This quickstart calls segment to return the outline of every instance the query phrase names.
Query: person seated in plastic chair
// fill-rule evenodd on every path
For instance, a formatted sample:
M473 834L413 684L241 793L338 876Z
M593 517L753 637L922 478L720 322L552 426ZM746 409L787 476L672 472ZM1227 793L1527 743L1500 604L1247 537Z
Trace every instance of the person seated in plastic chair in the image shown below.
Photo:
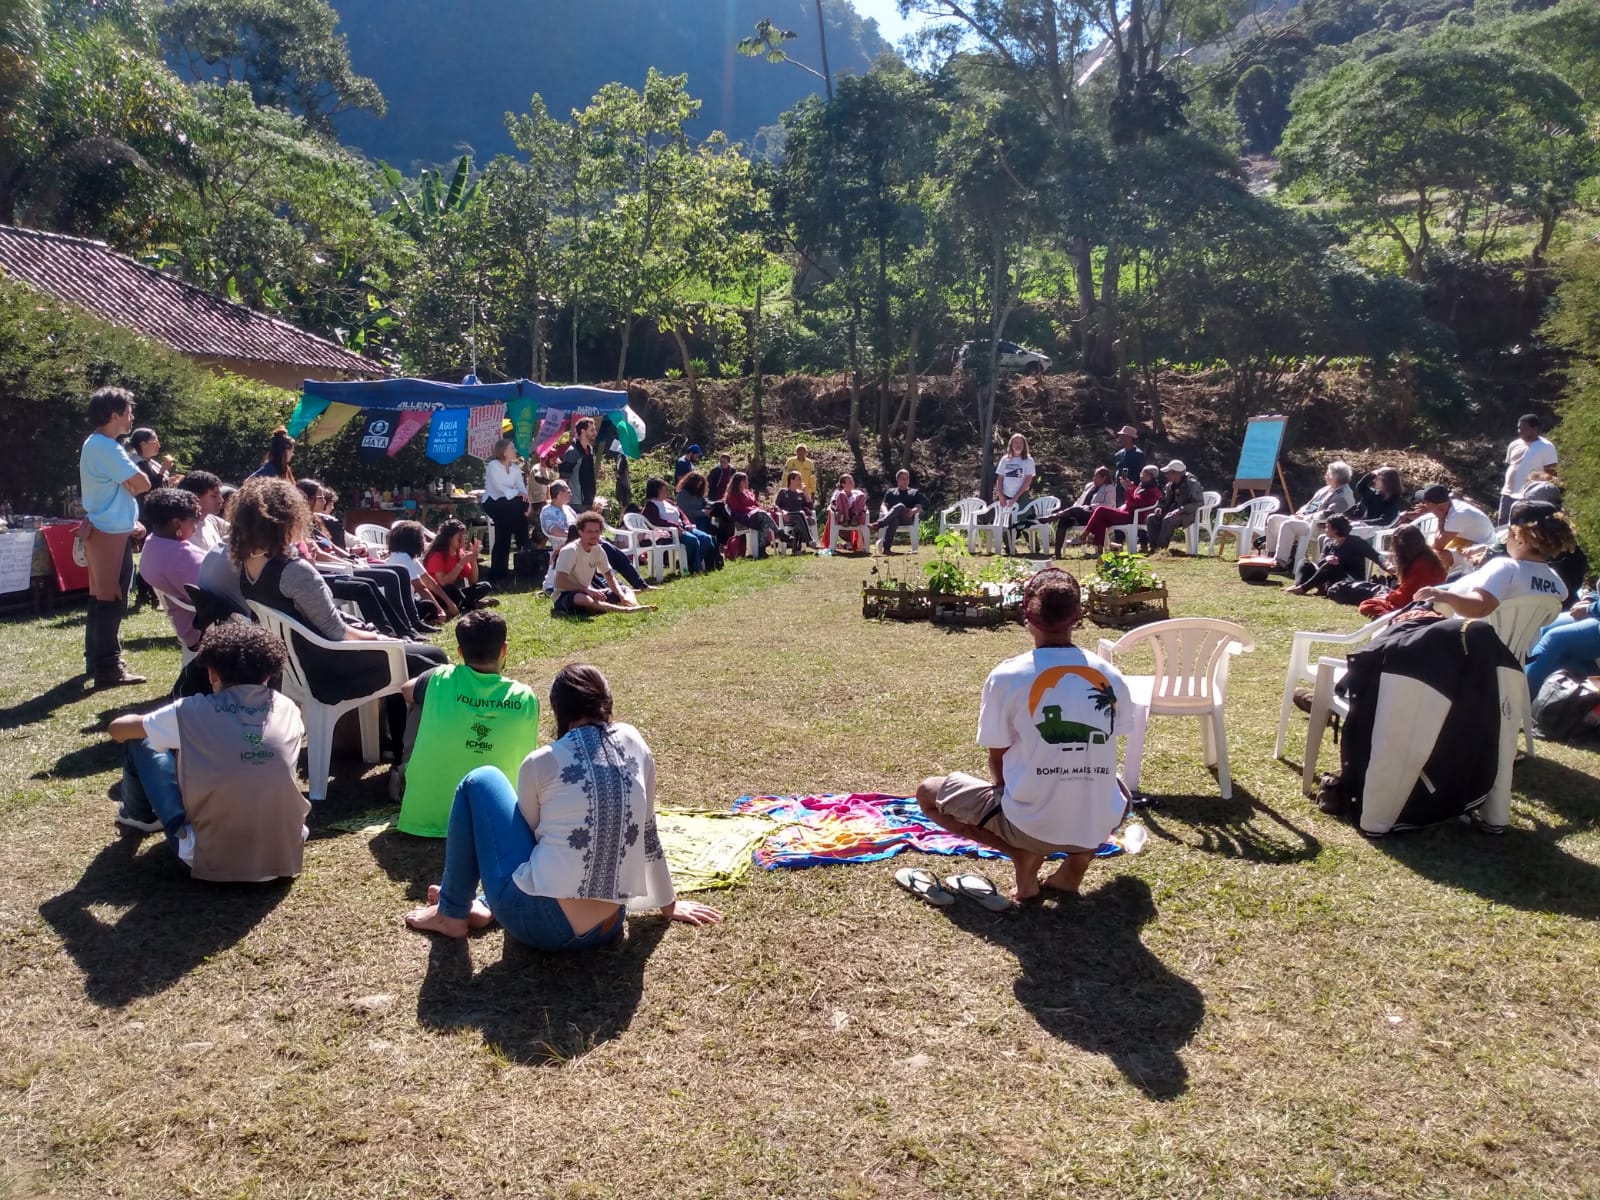
M1151 554L1167 550L1176 532L1192 523L1205 500L1202 485L1181 460L1173 459L1161 469L1166 481L1156 511L1147 518L1145 532ZM1173 554L1185 553L1180 549L1172 549Z
M1308 501L1292 514L1272 514L1267 517L1265 536L1275 560L1277 570L1293 572L1300 554L1311 536L1315 525L1331 516L1343 514L1355 504L1355 497L1350 485L1352 468L1342 460L1329 463L1325 471L1325 484Z
M640 605L630 589L617 581L609 560L601 547L603 520L598 513L587 512L578 516L575 523L576 537L559 550L554 563L554 597L553 612L560 615L585 616L607 612L655 612L655 605Z
M866 493L856 487L853 475L848 473L840 476L835 490L830 497L828 506L832 527L830 547L835 552L854 548L865 550L867 546L840 545L837 540L841 531L854 526L870 526L868 518L868 499ZM858 535L851 533L852 538Z
M613 721L612 692L604 676L591 665L568 665L557 674L548 698L556 721L556 741L529 754L519 767L515 786L498 768L480 767L460 782L452 803L441 883L428 889L428 903L403 917L408 927L458 939L497 920L515 940L544 952L581 950L611 942L623 933L625 913L658 909L667 919L694 925L717 924L723 915L710 905L677 898L655 820L656 773L652 753L635 727ZM481 880L486 903L474 897Z
M893 554L893 540L900 528L907 526L914 526L919 522L925 507L924 499L919 489L912 487L910 471L902 467L895 475L896 487L885 493L882 502L883 516L871 523L870 528L875 533L881 533L879 540L881 550L886 555Z
M1549 565L1549 560L1576 546L1575 532L1567 517L1547 503L1519 501L1512 506L1505 542L1506 554L1489 557L1477 569L1446 584L1418 589L1416 599L1424 601L1440 600L1448 604L1456 616L1468 619L1487 618L1504 602L1526 595L1546 595L1564 602L1568 594L1567 585Z
M786 476L786 486L777 492L775 504L789 538L791 549L797 553L802 545L814 550L819 549L816 530L813 498L805 485L803 476L799 470L789 470Z
M410 712L404 763L396 771L395 789L403 788L402 806L395 828L414 836L437 838L446 836L451 802L460 780L480 766L493 766L510 775L538 742L539 703L532 689L501 674L507 654L506 622L499 613L481 609L465 614L454 628L462 664L431 669L406 682L402 691Z
M689 574L705 573L718 559L718 548L712 536L696 527L684 512L671 498L671 490L664 478L650 477L645 484L645 503L641 513L653 527L676 530L687 556Z
M1017 874L1013 899L1025 903L1048 891L1075 896L1097 849L1122 820L1127 807L1117 780L1117 735L1127 733L1133 706L1127 685L1114 666L1072 644L1072 632L1083 616L1079 583L1070 573L1054 567L1036 572L1024 588L1024 617L1035 648L1002 663L989 674L980 701L977 742L988 750L989 780L958 772L926 778L915 792L922 811L943 828L1009 856ZM1069 856L1044 882L1037 876L1047 856L1061 851Z
M201 638L198 662L208 673L213 693L181 699L145 715L127 714L112 720L109 735L126 748L118 826L131 832L166 832L195 879L219 882L261 882L301 873L308 806L296 779L296 762L306 730L295 702L268 686L289 661L284 642L260 626L232 619L209 627Z
M556 481L550 485L548 505L540 513L540 527L557 553L575 535L578 514L570 502L572 497L571 488L563 481ZM609 562L611 570L635 591L651 590L651 585L646 582L621 549L602 539L598 544ZM553 556L544 591L553 592L555 565Z
M1082 542L1097 554L1102 550L1108 530L1129 525L1139 510L1149 508L1157 504L1161 497L1160 472L1154 464L1146 464L1141 470L1138 484L1127 489L1123 504L1113 507L1099 504L1092 509L1083 529ZM1136 550L1137 546L1127 546L1129 552Z
M1094 510L1099 507L1116 508L1119 490L1111 467L1099 466L1094 469L1091 480L1074 504L1048 517L1041 518L1039 524L1055 524L1053 557L1059 558L1071 538L1073 544L1081 544L1082 536L1072 539L1072 530L1086 525Z
M153 490L145 495L144 514L148 535L139 560L139 573L142 579L158 593L181 602L184 607L168 603L166 610L176 635L186 649L195 650L199 640L187 588L198 584L205 552L188 539L204 517L198 497L187 491L170 487Z

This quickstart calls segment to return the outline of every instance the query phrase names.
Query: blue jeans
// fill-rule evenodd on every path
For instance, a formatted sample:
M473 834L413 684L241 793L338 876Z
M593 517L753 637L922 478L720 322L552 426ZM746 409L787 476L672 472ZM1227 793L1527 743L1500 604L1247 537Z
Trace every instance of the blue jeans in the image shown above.
M154 749L142 738L125 742L121 807L122 815L143 821L159 820L169 836L176 837L187 821L177 777L175 752Z
M694 529L680 529L679 533L687 555L690 573L698 573L704 570L708 556L715 548L715 541L710 534Z
M1560 670L1572 670L1587 676L1596 672L1596 662L1600 657L1600 618L1592 616L1578 619L1564 612L1543 629L1531 651L1526 666L1530 692L1535 698L1548 677Z
M510 936L536 949L547 951L580 950L615 940L624 926L619 919L607 930L605 922L581 936L575 934L557 899L526 894L513 880L514 871L530 859L536 840L521 814L513 785L497 767L481 767L468 774L457 788L447 828L446 856L438 903L440 915L466 919L481 879L489 910Z

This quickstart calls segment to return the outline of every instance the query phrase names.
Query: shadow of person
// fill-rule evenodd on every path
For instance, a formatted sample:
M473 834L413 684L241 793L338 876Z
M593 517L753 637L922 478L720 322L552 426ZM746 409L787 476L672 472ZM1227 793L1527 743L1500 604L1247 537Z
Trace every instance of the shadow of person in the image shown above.
M407 884L406 899L420 902L425 900L427 886L440 882L443 874L446 840L442 838L423 838L400 832L391 827L373 836L369 842L369 849L377 863L393 881Z
M467 941L436 937L430 951L428 970L418 995L417 1019L424 1027L442 1032L474 1027L481 1032L485 1045L506 1059L528 1065L556 1065L584 1054L627 1030L642 996L645 966L670 924L663 916L629 919L626 937L609 945L572 954L552 954L535 951L493 928L484 936L504 938L503 958L474 977Z
M102 1007L116 1007L164 991L209 957L239 941L285 897L291 884L287 879L265 884L217 884L192 881L174 853L160 845L141 855L139 840L121 837L99 853L72 888L44 902L38 911L64 941L66 950L83 973L85 996ZM103 915L94 910L101 907L124 910L115 915Z
M1205 1014L1202 995L1195 985L1170 970L1141 943L1140 930L1157 913L1148 884L1133 875L1120 875L1080 899L1048 902L1043 909L1014 910L996 916L960 899L946 911L954 924L1016 955L1021 973L1013 988L1017 1000L1048 1034L1109 1059L1129 1082L1152 1099L1172 1100L1188 1090L1187 1070L1178 1052L1191 1040Z
M0 709L0 730L7 730L41 722L63 707L79 702L91 694L88 677L80 675L63 681L47 691L18 704Z
M1322 850L1321 842L1313 833L1298 826L1235 782L1232 797L1225 800L1214 794L1163 796L1159 808L1142 808L1138 814L1154 836L1207 853L1264 864L1283 865L1314 859Z

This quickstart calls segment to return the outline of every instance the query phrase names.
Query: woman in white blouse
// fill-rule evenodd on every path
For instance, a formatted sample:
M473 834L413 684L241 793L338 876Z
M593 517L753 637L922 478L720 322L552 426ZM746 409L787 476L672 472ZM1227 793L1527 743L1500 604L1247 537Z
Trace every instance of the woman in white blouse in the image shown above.
M506 580L514 538L518 549L529 549L532 544L529 522L530 501L526 481L517 457L513 439L503 437L496 442L492 457L486 464L483 508L493 523L495 533L488 578L492 583L501 584Z
M578 950L609 942L621 934L624 912L660 909L667 918L699 926L721 921L721 913L707 904L677 899L655 824L655 768L652 753L635 727L612 721L612 695L606 678L591 665L568 665L557 674L549 698L557 725L557 741L530 754L520 768L516 787L495 767L480 768L468 774L457 789L448 827L442 883L428 890L430 903L405 915L407 926L459 938L498 919L511 937L543 951ZM487 903L474 899L480 879Z

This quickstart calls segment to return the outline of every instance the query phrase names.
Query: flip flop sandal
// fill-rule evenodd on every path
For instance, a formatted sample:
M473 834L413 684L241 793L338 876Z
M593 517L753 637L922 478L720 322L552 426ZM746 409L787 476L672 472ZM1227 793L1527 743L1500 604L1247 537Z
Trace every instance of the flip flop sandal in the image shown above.
M1013 901L1000 893L994 884L985 877L970 873L964 873L946 877L943 882L945 889L953 893L967 897L988 911L997 913L1006 911L1013 907Z
M954 896L939 886L937 878L928 870L916 868L902 868L895 873L894 879L897 885L928 904L939 907L946 907L954 903Z

